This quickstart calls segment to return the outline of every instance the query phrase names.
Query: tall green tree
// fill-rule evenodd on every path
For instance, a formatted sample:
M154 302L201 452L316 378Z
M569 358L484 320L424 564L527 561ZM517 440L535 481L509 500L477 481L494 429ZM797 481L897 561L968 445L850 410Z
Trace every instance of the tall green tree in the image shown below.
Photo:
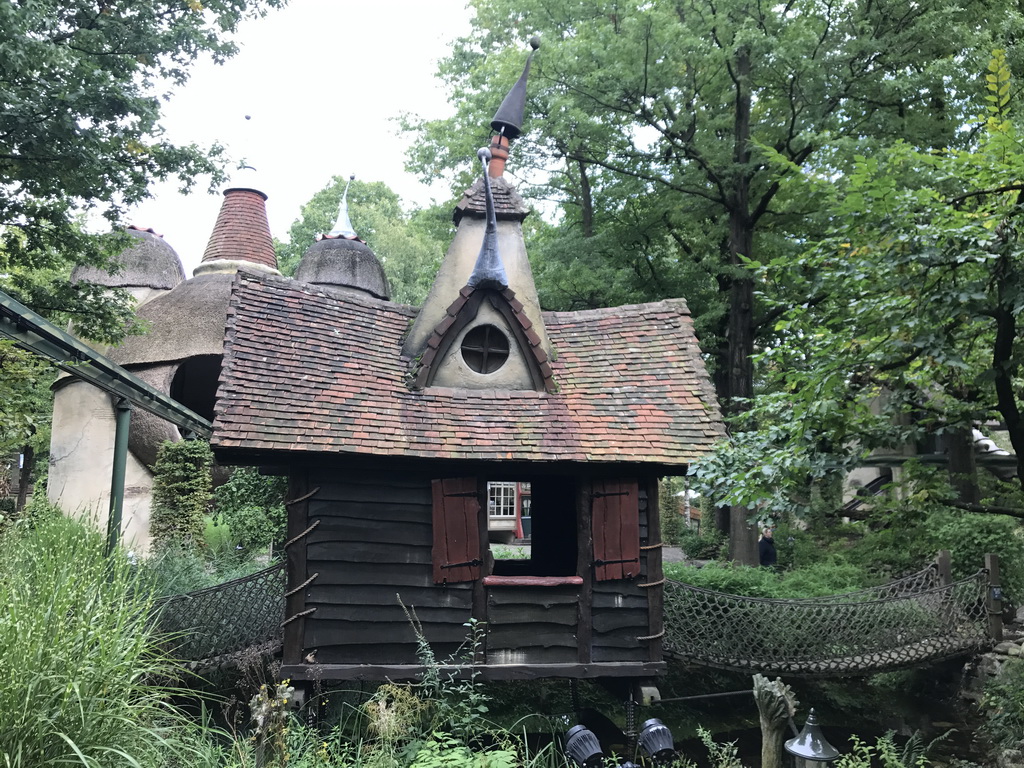
M104 265L126 242L123 236L89 234L81 223L87 214L100 214L113 229L120 229L122 211L146 197L151 182L177 176L186 188L204 174L220 181L221 150L175 145L163 137L159 121L162 99L188 79L191 62L204 53L221 62L237 50L232 37L242 19L263 15L286 0L106 0L36 0L0 3L0 288L50 318L63 319L70 314L81 334L106 341L122 333L131 307L123 294L109 294L69 282L70 268L76 264Z
M950 444L951 475L963 508L1024 516L1024 509L983 505L976 472L970 464L955 464L959 455L973 456L972 427L994 419L1004 424L1017 459L1017 490L1024 475L1024 377L1020 376L1024 355L1020 326L1024 305L1024 147L1006 53L996 50L984 72L985 97L977 105L968 144L925 151L900 141L881 153L856 156L854 169L841 180L828 180L835 214L827 235L808 244L798 261L778 259L755 265L763 284L783 280L797 292L818 298L813 304L786 307L774 324L775 338L761 356L761 371L775 393L753 401L759 428L709 461L698 473L723 498L750 505L800 508L814 483L838 476L874 448L894 448L922 436L942 435ZM805 185L823 185L806 173Z
M393 301L418 305L425 299L450 239L451 225L450 212L439 206L405 213L399 196L384 183L353 180L348 193L348 209L354 229L380 259L391 288ZM336 175L302 207L300 217L290 226L288 243L276 243L277 256L281 271L287 275L293 275L304 252L315 242L317 235L330 232L337 218L340 201L349 180Z
M410 154L410 166L431 178L464 166L474 147L484 143L491 112L523 59L517 42L533 32L545 39L531 75L528 132L514 147L514 165L561 205L562 223L574 237L590 240L607 231L617 238L620 256L607 259L617 266L646 263L651 276L673 269L713 286L716 299L702 302L705 350L711 356L717 393L729 411L741 410L755 393L754 351L758 340L769 336L780 308L765 305L747 261L797 257L805 239L819 237L833 214L816 198L785 182L807 171L835 179L852 168L854 154L871 152L901 137L915 147L955 146L968 119L966 106L977 92L977 51L989 51L992 39L1018 23L1019 13L1008 6L953 0L931 2L854 0L831 3L798 0L772 5L748 0L623 2L616 0L525 0L512 8L495 0L476 0L473 33L458 42L440 68L459 110L450 120L407 122L420 135ZM647 212L645 227L630 235L617 215L642 206ZM662 280L667 296L682 280ZM636 249L646 235L659 248ZM753 540L738 555L753 559ZM735 529L747 515L742 510L733 515Z

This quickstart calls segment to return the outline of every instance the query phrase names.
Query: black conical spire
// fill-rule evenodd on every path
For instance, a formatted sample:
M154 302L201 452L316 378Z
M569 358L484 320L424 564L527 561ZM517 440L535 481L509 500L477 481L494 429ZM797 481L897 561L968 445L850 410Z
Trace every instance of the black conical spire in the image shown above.
M504 99L491 122L491 128L511 141L520 135L524 116L527 82L531 60L536 52L540 45L540 39L534 35L529 42L533 50L528 57L522 74Z
M496 217L487 166L491 158L491 153L486 147L478 150L478 155L483 165L483 180L485 193L487 220L484 236L474 269L467 283L471 288L490 288L501 291L508 287L508 278L498 250Z

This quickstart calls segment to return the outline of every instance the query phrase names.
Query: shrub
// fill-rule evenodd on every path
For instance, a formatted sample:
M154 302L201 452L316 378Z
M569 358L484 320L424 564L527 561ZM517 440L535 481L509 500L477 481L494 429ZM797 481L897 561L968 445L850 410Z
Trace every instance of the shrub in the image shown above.
M154 653L148 617L150 605L146 592L137 588L137 572L120 549L108 560L103 536L87 526L62 516L39 515L30 523L18 523L0 541L0 652L0 763L7 768L27 768L63 764L96 766L161 765L155 750L175 750L176 727L164 703L164 691L146 681L170 676L172 663Z
M699 533L694 529L683 526L676 542L686 556L691 559L704 560L710 560L719 559L722 554L723 547L727 542L726 536L710 525L704 525Z
M234 470L228 481L215 490L214 501L218 522L226 523L234 540L245 549L264 549L273 545L284 544L287 516L284 500L287 486L286 478L264 476L252 468L242 467Z
M205 526L204 519L209 503L212 485L211 469L212 455L208 443L199 439L175 442L165 442L160 449L154 468L154 482L150 532L153 548L157 550L176 544L188 546L202 546Z
M733 563L719 563L715 562L698 569L682 564L665 564L666 577L711 590L731 594L755 597L789 599L833 595L860 589L868 585L865 581L865 574L853 565L842 563L820 563L805 569L777 574L771 570L740 565Z

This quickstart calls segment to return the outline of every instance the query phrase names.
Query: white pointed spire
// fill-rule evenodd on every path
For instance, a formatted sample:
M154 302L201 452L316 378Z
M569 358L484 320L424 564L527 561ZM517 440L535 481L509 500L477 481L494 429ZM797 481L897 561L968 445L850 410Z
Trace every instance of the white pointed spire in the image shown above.
M333 228L325 237L332 239L336 238L353 239L359 239L352 225L349 215L348 209L347 196L351 182L355 178L355 174L351 174L347 183L339 206L339 213Z

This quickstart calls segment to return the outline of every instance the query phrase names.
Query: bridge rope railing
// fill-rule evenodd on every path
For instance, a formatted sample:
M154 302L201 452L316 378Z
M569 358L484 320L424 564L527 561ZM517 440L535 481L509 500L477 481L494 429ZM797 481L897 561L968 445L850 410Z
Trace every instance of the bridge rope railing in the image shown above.
M164 635L167 648L180 660L198 662L225 656L256 646L281 643L284 613L285 569L282 563L250 575L194 592L162 598L154 602L154 617L158 631Z
M986 647L990 642L987 626L987 570L958 581L943 585L936 570L934 577L925 571L875 588L826 597L788 600L730 595L675 581L665 581L665 653L690 663L737 671L814 676L843 676L892 669L933 661Z

